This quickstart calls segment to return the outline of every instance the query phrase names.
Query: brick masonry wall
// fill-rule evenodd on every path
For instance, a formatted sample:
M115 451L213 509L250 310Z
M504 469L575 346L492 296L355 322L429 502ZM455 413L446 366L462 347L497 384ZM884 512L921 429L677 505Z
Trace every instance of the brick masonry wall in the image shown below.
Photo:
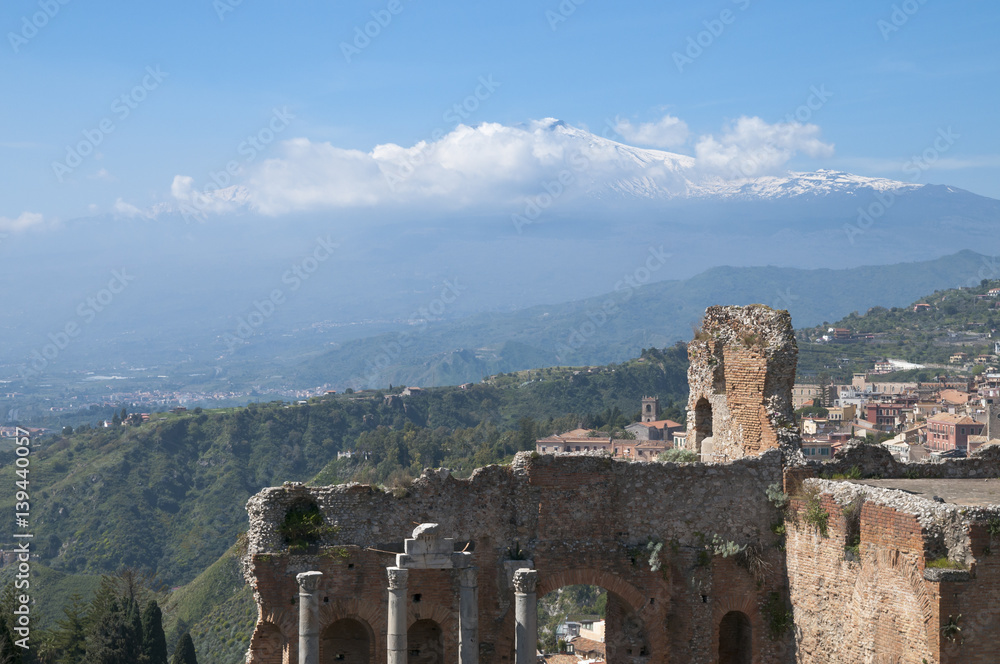
M806 664L853 662L883 662L897 664L997 662L996 640L1000 635L1000 562L982 552L991 545L986 523L997 516L997 510L976 509L937 503L900 492L848 483L810 479L801 484L802 493L790 504L787 528L787 569L797 635L797 661ZM860 504L860 557L856 558L845 550L850 526L843 507ZM813 492L829 516L827 537L806 519L809 492ZM968 570L927 570L927 561L942 556L963 564ZM953 643L942 631L951 619L962 615L956 622L962 629Z
M904 463L895 460L884 446L854 441L848 444L829 462L808 461L795 466L805 475L814 477L846 472L856 467L863 477L878 477L886 479L960 478L994 478L1000 476L1000 447L980 448L967 458L949 460L943 463L918 462Z
M700 334L688 345L689 365L688 441L697 441L700 420L697 416L699 402L705 400L710 404L712 413L712 460L722 462L742 458L780 447L791 453L799 448L799 436L795 427L791 393L797 361L797 348L789 314L785 311L777 311L761 305L744 306L711 306L705 313Z
M418 522L436 522L463 547L468 541L478 573L482 664L508 664L513 661L513 594L507 570L522 563L504 563L517 548L523 551L539 572L539 597L562 586L581 583L600 585L612 593L613 621L619 622L608 644L618 663L712 662L717 651L718 623L729 610L746 611L764 662L785 663L788 651L768 638L761 609L769 591L785 592L782 562L770 529L779 512L766 498L765 488L781 481L781 454L775 451L726 465L633 463L601 458L519 454L512 466L482 468L466 481L441 472L427 472L401 497L362 485L314 488L293 485L266 489L248 501L251 524L246 572L261 613L250 651L250 662L279 662L276 650L290 662L296 661L297 615L295 573L316 569L325 573L321 581L321 626L347 617L371 628L374 662L384 662L387 612L386 567L393 564L393 554ZM457 659L458 584L453 572L445 570L410 571L408 594L410 624L424 616L443 627L445 662ZM302 500L316 501L328 523L337 523L339 530L325 539L316 553L289 555L276 529L288 507ZM760 543L771 563L760 584L731 559L703 553L713 535L741 544ZM652 571L646 546L650 540L663 542L661 570ZM335 555L338 546L347 551L347 559Z

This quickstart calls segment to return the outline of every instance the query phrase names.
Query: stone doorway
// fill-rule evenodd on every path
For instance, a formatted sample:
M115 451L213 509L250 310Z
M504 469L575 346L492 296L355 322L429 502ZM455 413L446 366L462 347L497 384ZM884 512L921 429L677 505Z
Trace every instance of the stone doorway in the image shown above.
M334 622L325 629L321 634L319 651L321 664L371 664L372 644L370 636L370 628L357 620L346 618Z
M407 631L408 664L444 664L443 651L444 652L442 630L436 621L423 619L415 622Z
M749 618L744 613L737 611L731 611L724 616L719 627L719 664L752 664L752 628Z

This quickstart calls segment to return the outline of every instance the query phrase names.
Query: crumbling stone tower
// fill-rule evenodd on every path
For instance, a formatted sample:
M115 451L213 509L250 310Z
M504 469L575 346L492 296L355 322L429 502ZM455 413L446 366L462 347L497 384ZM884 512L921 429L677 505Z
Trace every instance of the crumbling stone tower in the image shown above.
M789 313L762 305L744 306L712 306L707 309L701 327L688 347L690 363L688 374L690 392L687 413L689 449L699 453L704 461L724 462L755 455L776 447L793 452L800 444L794 417L791 397L797 360L797 348Z

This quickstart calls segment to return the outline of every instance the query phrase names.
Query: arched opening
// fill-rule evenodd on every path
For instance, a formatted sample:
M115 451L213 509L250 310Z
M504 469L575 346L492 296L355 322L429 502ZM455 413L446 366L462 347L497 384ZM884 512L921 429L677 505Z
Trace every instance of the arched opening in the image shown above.
M570 654L581 660L603 661L612 664L640 664L649 658L650 650L643 621L635 614L624 599L600 586L579 584L563 586L540 597L538 601L538 622L539 640L538 649L544 653L546 660L558 661L558 655Z
M705 397L701 397L696 403L695 408L695 437L693 450L697 452L701 452L701 445L704 440L713 436L713 419L712 406Z
M719 627L719 664L752 664L752 627L749 619L744 613L737 611L731 611L724 616Z
M407 637L408 655L408 664L443 664L443 643L442 630L436 621L426 619L416 621L409 629Z
M271 622L262 622L256 628L253 635L250 648L254 657L254 661L264 664L281 664L283 657L284 640L279 628Z
M321 633L319 652L321 664L369 664L372 658L370 628L358 620L347 618L335 621Z

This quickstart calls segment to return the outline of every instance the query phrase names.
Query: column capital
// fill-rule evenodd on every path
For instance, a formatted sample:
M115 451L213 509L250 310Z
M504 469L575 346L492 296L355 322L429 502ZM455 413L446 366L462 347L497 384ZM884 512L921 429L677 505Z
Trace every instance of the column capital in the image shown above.
M516 593L534 593L536 588L537 580L537 570L526 568L522 568L515 571L513 577L513 584Z
M310 571L302 573L296 575L296 580L302 592L311 593L315 592L317 590L320 578L323 576L323 573L318 571Z
M477 583L478 567L467 567L458 569L458 576L460 585L466 587L476 587Z
M386 568L388 577L389 587L390 590L405 589L406 587L408 576L408 570L404 568L392 567Z

